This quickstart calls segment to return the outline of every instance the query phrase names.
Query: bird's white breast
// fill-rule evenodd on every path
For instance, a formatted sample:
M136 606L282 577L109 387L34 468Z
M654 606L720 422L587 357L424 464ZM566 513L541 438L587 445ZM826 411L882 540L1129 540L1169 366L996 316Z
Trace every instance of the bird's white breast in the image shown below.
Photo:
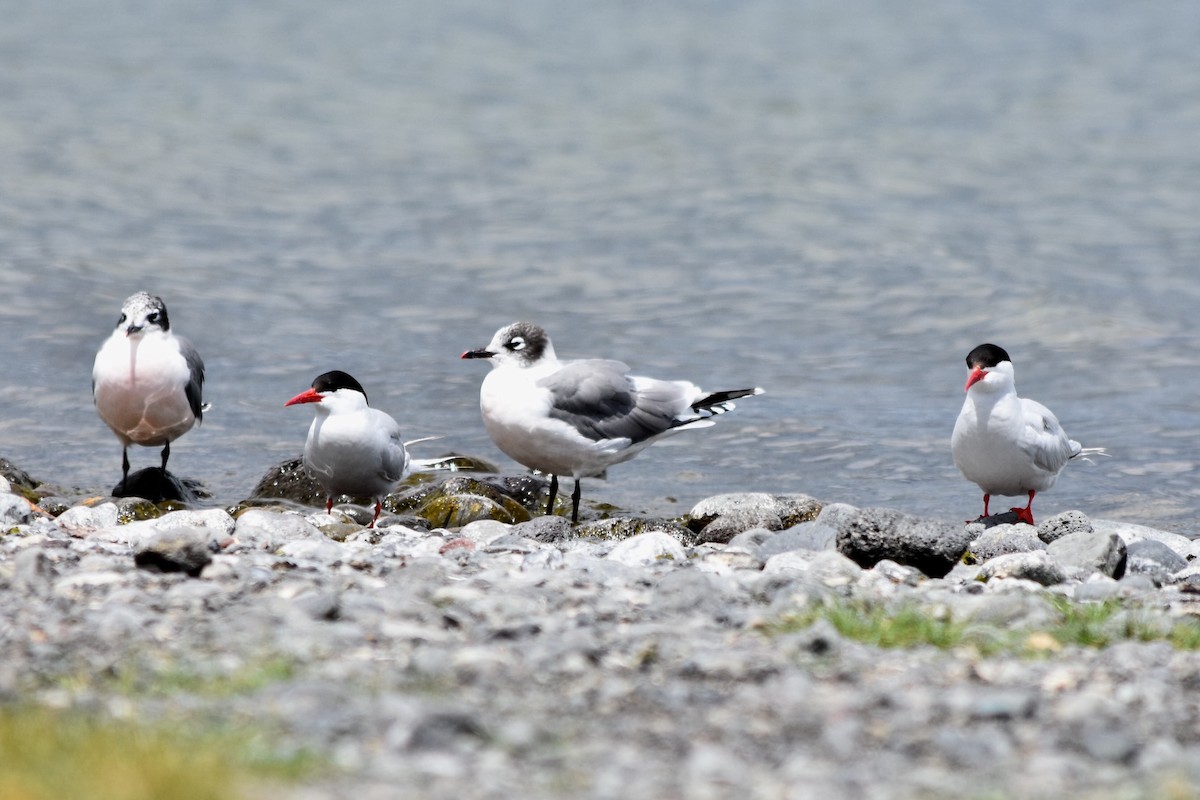
M133 443L150 446L166 444L189 430L196 422L185 391L192 374L171 333L152 332L139 337L129 337L117 330L104 344L97 355L93 372L95 405L102 419L126 445Z
M1022 401L1014 392L997 395L968 395L956 423L952 436L952 451L955 464L967 479L975 483L987 494L1014 496L1050 488L1056 481L1058 470L1047 470L1037 464L1032 454L1037 443L1034 439L1034 428L1029 427Z
M538 366L526 369L503 367L494 369L485 376L481 389L480 405L485 427L498 448L511 458L527 467L556 475L584 476L600 473L609 466L624 459L622 452L587 438L566 422L552 418L549 414L552 404L551 393L536 382L558 366Z
M387 493L402 479L407 470L408 458L395 421L384 413L365 406L359 409L331 413L324 409L318 409L306 441L304 458L307 467L327 491L334 494L377 497Z

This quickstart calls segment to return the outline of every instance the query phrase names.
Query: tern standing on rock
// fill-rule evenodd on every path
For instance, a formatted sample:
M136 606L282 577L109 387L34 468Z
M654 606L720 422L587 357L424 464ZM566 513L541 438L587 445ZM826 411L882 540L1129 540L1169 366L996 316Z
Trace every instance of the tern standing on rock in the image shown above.
M969 372L965 388L967 396L954 428L951 443L954 462L967 479L977 484L984 493L983 517L989 516L990 495L1028 496L1027 506L1012 509L1021 521L1034 525L1031 507L1035 494L1053 487L1059 473L1069 460L1082 455L1105 455L1104 448L1084 448L1067 436L1054 414L1038 402L1017 397L1014 368L1007 351L993 344L981 344L965 357Z
M317 377L309 389L288 401L285 405L314 403L315 416L309 430L304 451L304 464L327 494L326 512L331 512L334 497L345 494L354 497L372 497L375 501L374 515L369 527L373 528L382 510L382 500L408 473L409 457L397 423L390 415L369 406L363 386L350 375L341 371L330 371Z
M97 353L93 369L93 392L95 405L100 416L123 444L122 483L127 482L129 470L128 446L134 444L150 447L163 446L161 466L165 474L170 451L170 443L199 423L206 408L202 400L204 366L200 356L191 343L171 331L166 307L161 298L140 291L125 300L116 328Z
M463 353L463 359L489 359L492 367L481 386L480 405L485 428L501 451L525 466L551 475L547 513L553 513L559 475L571 475L575 480L572 502L572 522L578 522L581 478L602 474L609 466L629 460L655 441L685 429L710 426L709 418L734 407L730 400L762 393L759 387L709 393L686 381L669 381L629 375L627 365L617 361L595 359L559 361L547 332L535 324L520 321L498 330L486 348Z

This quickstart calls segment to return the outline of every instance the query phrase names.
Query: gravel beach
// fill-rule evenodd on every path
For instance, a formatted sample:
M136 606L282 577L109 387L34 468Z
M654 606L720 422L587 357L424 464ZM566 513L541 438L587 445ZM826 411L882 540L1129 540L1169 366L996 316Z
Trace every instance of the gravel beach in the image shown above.
M1200 662L1195 651L1200 596L1199 544L1181 535L1065 512L1032 526L965 524L788 495L748 494L708 498L679 520L590 519L575 529L556 516L510 524L485 517L445 528L409 514L385 515L373 531L336 508L333 517L281 501L217 508L146 512L147 503L106 497L55 501L18 476L0 485L0 698L142 720L186 714L262 731L273 751L318 753L324 767L300 784L262 789L262 796L302 798L836 798L1191 798L1200 788ZM856 620L914 619L957 638L944 643L870 641L847 627ZM1100 608L1088 641L1062 634L1062 619Z

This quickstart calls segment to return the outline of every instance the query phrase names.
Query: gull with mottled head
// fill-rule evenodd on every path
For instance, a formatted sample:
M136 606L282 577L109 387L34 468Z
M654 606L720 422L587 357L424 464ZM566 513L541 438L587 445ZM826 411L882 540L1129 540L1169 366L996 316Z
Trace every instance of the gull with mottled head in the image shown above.
M534 323L517 322L500 329L485 348L463 352L463 359L488 359L492 367L481 386L480 405L485 428L500 450L524 466L551 475L547 513L552 513L560 474L576 479L572 499L572 522L578 522L581 478L603 474L610 466L629 460L658 440L684 430L712 425L711 417L733 408L732 400L762 393L759 387L707 393L691 382L653 379L629 374L626 363L599 359L559 360L547 332Z
M207 407L203 402L204 363L190 342L172 332L166 307L161 298L141 291L125 300L115 329L97 353L93 368L93 395L97 412L123 445L122 486L127 482L129 471L128 447L133 444L149 447L162 446L161 467L165 474L172 442L200 422Z

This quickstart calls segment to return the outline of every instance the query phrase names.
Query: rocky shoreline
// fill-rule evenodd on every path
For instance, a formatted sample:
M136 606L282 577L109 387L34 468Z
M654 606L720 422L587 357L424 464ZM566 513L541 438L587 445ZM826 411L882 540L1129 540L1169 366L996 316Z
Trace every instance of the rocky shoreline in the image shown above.
M365 528L362 508L341 505L328 517L306 498L303 474L283 463L234 508L81 495L39 483L6 463L0 501L0 698L145 720L184 713L263 731L275 751L317 753L325 767L303 783L262 790L270 797L785 798L1191 798L1200 793L1200 586L1199 543L1173 533L1066 512L1032 526L1007 524L1005 514L971 525L790 495L746 494L706 498L680 519L658 520L592 513L578 526L532 513L543 487L540 479L457 473L426 480L389 497L378 528Z

